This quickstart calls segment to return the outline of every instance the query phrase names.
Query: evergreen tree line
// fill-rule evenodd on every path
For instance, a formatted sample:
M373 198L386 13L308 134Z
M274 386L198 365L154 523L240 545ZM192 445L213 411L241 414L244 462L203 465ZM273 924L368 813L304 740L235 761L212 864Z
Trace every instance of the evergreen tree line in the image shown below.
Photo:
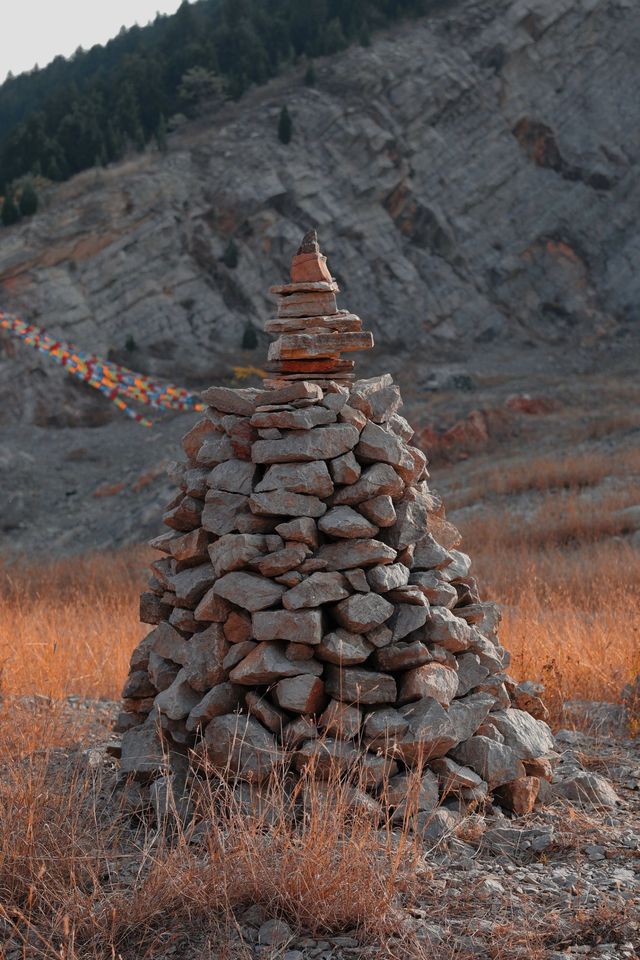
M162 151L166 149L166 126L172 117L195 112L201 102L216 96L238 98L250 85L263 83L300 57L312 58L337 52L354 42L368 44L371 31L405 16L422 16L439 0L204 0L191 4L184 1L174 16L158 16L148 27L124 30L106 45L78 51L70 60L58 56L49 66L7 79L0 87L0 194L4 194L14 181L28 174L61 181L86 168L119 160L131 148L141 150L153 139ZM313 66L309 67L304 82L314 83ZM278 131L284 143L291 132Z

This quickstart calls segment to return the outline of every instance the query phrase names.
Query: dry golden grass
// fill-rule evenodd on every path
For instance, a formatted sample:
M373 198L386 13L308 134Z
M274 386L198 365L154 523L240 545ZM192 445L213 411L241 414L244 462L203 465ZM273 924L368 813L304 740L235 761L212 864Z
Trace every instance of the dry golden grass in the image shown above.
M561 456L542 456L507 460L499 464L475 470L463 490L453 489L453 495L448 501L449 509L458 509L473 503L481 502L489 496L503 496L531 491L544 492L559 490L576 491L583 487L596 486L611 477L627 478L640 473L640 448L603 452L594 450Z
M138 960L161 957L173 946L177 955L243 958L252 955L237 937L239 915L253 902L290 923L294 930L321 937L348 931L391 957L431 960L464 956L450 939L431 947L406 934L403 918L415 899L446 927L447 911L419 856L423 852L405 829L397 841L366 814L354 813L345 784L333 783L331 803L307 798L306 815L293 822L285 779L276 780L261 815L247 816L224 781L202 789L193 798L208 829L195 845L175 821L167 836L119 807L109 770L90 768L78 747L105 736L79 711L71 714L61 699L71 694L117 699L131 650L146 629L137 622L138 597L149 558L147 551L133 550L47 564L6 568L0 585L0 654L3 693L9 708L0 713L0 937L12 938L22 957L37 960ZM544 680L554 720L560 721L562 700L581 698L618 700L622 685L640 671L640 557L625 542L599 538L620 532L612 513L629 501L615 493L590 512L572 482L570 489L547 495L536 513L509 521L497 511L475 514L460 525L484 595L498 599L506 610L500 639L512 652L512 674ZM550 946L565 946L551 921L546 924L533 905L526 926L505 924L501 937L485 944L488 957L543 957ZM579 917L569 936L589 944L612 911ZM485 909L470 888L468 900L457 904L472 919ZM627 917L616 915L617 928L629 939ZM317 789L303 782L297 792Z

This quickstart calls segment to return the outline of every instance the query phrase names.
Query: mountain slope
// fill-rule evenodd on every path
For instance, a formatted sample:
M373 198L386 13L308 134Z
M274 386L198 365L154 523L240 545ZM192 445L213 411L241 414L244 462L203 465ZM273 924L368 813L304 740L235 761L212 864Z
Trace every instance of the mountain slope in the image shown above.
M318 63L316 86L304 87L301 73L289 73L171 137L167 156L150 152L104 170L89 171L51 190L45 210L28 222L0 232L0 305L85 348L187 384L205 383L225 375L234 359L258 364L264 352L239 353L245 323L260 326L272 309L265 290L286 275L288 259L302 232L314 224L343 289L341 304L361 314L378 339L371 369L402 368L410 354L418 386L435 362L453 361L474 371L536 370L555 364L566 372L628 355L637 322L640 278L634 268L640 253L639 109L635 91L640 85L640 24L630 0L534 0L530 2L462 0L435 15L380 35L370 48L356 48ZM20 346L0 356L0 421L75 422L81 410L105 408ZM277 115L286 101L294 119L294 137L287 147L276 139ZM238 268L231 269L220 259L231 237L239 249Z

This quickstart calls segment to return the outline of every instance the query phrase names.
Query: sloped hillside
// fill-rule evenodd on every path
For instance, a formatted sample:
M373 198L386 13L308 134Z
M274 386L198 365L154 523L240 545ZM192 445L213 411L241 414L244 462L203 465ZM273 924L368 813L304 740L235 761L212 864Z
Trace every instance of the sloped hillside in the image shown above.
M538 369L553 362L569 369L626 355L638 314L640 235L636 216L640 205L638 107L640 23L629 0L548 0L487 2L463 0L431 16L379 35L371 47L357 47L318 62L316 86L304 86L301 67L170 136L167 155L151 151L113 167L87 172L50 190L44 210L28 222L0 231L0 304L86 348L194 385L225 375L235 357L257 364L263 352L238 353L246 323L259 327L271 309L266 287L285 275L288 258L302 231L315 224L344 289L342 303L363 315L378 337L374 368L400 367L408 355L421 358L417 381L441 360L493 370ZM20 346L6 349L0 362L1 420L73 423L89 401L58 372ZM284 102L293 116L293 140L286 146L277 139L277 118ZM220 260L231 237L240 251L236 268ZM90 408L104 410L103 401L91 398Z

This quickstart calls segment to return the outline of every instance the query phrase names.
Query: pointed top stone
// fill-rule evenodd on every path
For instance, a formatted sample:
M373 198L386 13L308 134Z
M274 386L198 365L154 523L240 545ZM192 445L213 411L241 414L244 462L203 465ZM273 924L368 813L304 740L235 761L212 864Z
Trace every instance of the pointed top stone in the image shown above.
M317 232L314 227L306 233L303 237L300 245L297 251L297 255L313 253L319 254L320 252L318 241Z

